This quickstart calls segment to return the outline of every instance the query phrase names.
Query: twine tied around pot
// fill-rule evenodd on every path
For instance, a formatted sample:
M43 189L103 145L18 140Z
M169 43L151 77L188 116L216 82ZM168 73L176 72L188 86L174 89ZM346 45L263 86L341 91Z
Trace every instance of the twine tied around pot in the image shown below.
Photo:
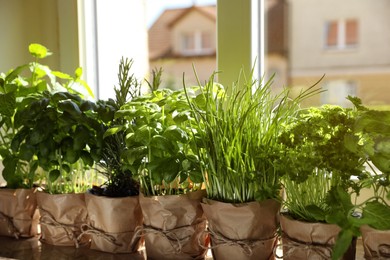
M79 238L76 233L79 229L79 228L73 225L65 224L59 222L47 211L41 208L39 209L42 214L41 213L40 224L43 225L52 226L58 228L62 228L65 232L70 240L73 240L76 248L80 248Z
M277 259L283 259L283 257L287 257L292 255L293 254L295 250L309 250L315 253L321 257L323 259L330 259L333 251L332 250L332 245L326 244L312 243L308 243L293 239L289 237L284 233L283 234L283 240L285 243L278 243L274 249L274 254ZM277 255L276 251L278 248L282 248L283 252L283 256L281 256Z
M213 229L208 228L208 230L204 232L209 234L211 238L211 241L215 243L214 245L208 247L202 246L199 240L199 244L202 248L207 249L213 249L217 248L221 246L237 246L241 248L246 255L251 256L253 253L253 248L257 247L265 242L273 240L276 238L277 234L275 234L271 237L263 239L250 240L246 239L243 240L233 239L228 238L221 234L212 230Z
M369 248L370 254L370 256L364 256L368 259L375 260L380 260L389 259L390 257L390 245L388 244L379 244L376 250Z
M144 226L139 226L135 229L135 233L132 242L137 238L140 238L144 236L149 233L152 234L157 234L162 236L166 238L177 253L181 253L183 245L190 240L191 236L191 232L192 226L190 225L180 227L168 230L164 230L155 228L151 226L142 225ZM187 229L188 229L190 234L182 238L178 237L176 233L177 232L182 232Z
M18 230L15 226L13 222L13 218L9 216L8 216L0 211L0 219L4 219L4 220L6 223L9 233L13 235L16 239L19 239L19 236L20 234Z
M96 228L90 225L86 224L82 224L81 227L81 233L77 238L78 242L79 241L81 240L82 236L87 235L97 235L95 236L101 237L110 243L116 246L122 246L122 244L116 242L116 238L103 231Z

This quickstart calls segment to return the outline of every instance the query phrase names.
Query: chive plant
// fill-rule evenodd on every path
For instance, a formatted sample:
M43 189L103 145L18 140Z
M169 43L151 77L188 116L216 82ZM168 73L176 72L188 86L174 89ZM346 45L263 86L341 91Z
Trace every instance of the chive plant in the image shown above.
M274 162L279 153L280 146L278 138L283 126L293 120L301 101L319 92L315 85L302 92L296 98L290 98L288 88L277 94L273 94L272 89L273 76L268 80L246 80L242 74L230 87L225 89L222 85L214 82L215 73L205 85L201 86L198 96L193 99L188 98L193 114L201 130L197 149L198 155L204 163L203 171L208 198L220 201L234 203L240 203L263 200L277 197L280 192L280 173L276 169Z

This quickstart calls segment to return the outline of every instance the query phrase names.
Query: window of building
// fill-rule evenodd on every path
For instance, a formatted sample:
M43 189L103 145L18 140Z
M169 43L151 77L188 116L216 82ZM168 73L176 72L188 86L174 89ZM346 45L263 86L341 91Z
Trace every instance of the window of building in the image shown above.
M324 91L321 96L321 102L324 104L329 104L338 105L344 107L351 107L352 103L348 100L345 98L348 96L356 96L357 94L357 86L356 82L347 80L335 80L333 81L329 81L325 83L323 87Z
M356 47L358 43L358 23L356 19L349 19L345 20L335 20L326 22L325 27L325 48L344 49L354 47Z
M182 54L185 55L197 55L208 54L212 53L213 49L212 42L212 33L204 31L194 31L192 32L186 32L181 34L181 46Z

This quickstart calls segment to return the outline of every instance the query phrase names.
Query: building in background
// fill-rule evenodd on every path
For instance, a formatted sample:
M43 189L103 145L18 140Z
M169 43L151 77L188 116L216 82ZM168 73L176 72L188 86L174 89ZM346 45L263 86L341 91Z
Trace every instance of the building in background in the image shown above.
M289 20L288 24L289 40L289 76L291 85L298 88L312 84L325 75L324 79L319 83L326 92L316 98L315 104L329 103L347 106L351 103L344 98L348 95L352 95L360 97L365 105L380 107L390 104L390 15L390 2L386 0L378 0L374 1L366 0L355 1L351 0L340 1L334 0L288 0Z
M185 84L190 85L197 84L197 77L202 84L217 70L216 57L216 20L217 10L215 5L207 6L194 6L188 8L170 9L165 10L150 28L148 32L149 52L149 68L163 68L163 86L177 89L183 87L183 73ZM274 86L279 87L283 86L283 82L287 82L287 41L285 27L286 8L284 0L267 0L267 15L270 22L267 25L267 63L266 76L268 77L276 73Z
M150 28L148 33L149 53L149 66L151 69L158 68L163 68L162 81L162 86L175 89L183 88L183 76L186 83L191 85L197 83L196 74L202 83L209 78L216 69L216 6L193 6L188 8L172 9L166 9Z

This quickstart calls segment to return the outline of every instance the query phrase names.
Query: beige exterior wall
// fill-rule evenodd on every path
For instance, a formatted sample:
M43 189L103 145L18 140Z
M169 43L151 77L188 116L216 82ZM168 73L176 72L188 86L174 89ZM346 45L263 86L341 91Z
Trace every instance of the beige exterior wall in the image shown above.
M344 80L354 80L357 84L357 97L361 98L364 104L371 107L376 108L384 108L385 104L389 110L390 98L389 92L390 88L390 73L383 73L381 74L369 74L363 75L359 74L346 76L344 75L334 76L330 76L326 75L322 81L317 86L322 86L323 82L343 79ZM306 88L310 86L319 80L322 76L309 76L305 77L301 76L302 77L293 77L291 84L296 93L302 88ZM305 105L321 105L321 97L322 96L318 95L305 102Z
M208 32L212 35L212 43L211 41L212 46L216 46L216 27L215 22L208 18L203 14L197 11L194 11L189 13L175 24L173 26L172 30L172 34L173 54L181 54L181 37L182 33L197 31ZM196 26L196 29L193 28Z
M353 66L357 65L362 66L390 65L390 56L382 54L390 52L390 26L390 16L387 14L390 9L390 2L386 0L377 0L374 2L370 0L345 0L341 2L336 0L294 0L290 2L290 18L289 29L292 75L305 69L318 70L332 66L342 67ZM350 18L358 18L358 44L357 48L342 51L328 50L324 49L324 36L325 22L337 19L347 19Z
M272 88L275 93L276 93L280 92L283 88L288 87L288 63L285 57L275 54L270 54L266 56L266 61L265 68L266 72L265 79L267 80L273 75L274 75Z
M183 72L186 86L198 85L194 71L192 65L194 65L196 72L201 83L203 83L208 80L214 71L216 71L216 61L215 57L189 58L171 59L165 59L154 61L150 63L150 68L152 69L161 67L163 69L162 80L162 87L166 87L170 88L179 89L183 88Z
M317 81L324 75L326 76L319 85L320 86L327 81L338 80L347 80L355 82L357 87L357 96L361 98L366 106L379 106L390 103L390 56L386 54L390 52L390 17L387 13L390 9L390 2L386 0L378 0L374 1L366 0L345 0L341 2L336 0L289 0L290 11L289 34L290 58L289 56L291 84L296 90L305 86L309 86ZM325 21L356 18L358 22L358 45L354 48L342 50L332 50L324 48L325 38ZM309 105L320 105L322 99L318 96L308 101Z

